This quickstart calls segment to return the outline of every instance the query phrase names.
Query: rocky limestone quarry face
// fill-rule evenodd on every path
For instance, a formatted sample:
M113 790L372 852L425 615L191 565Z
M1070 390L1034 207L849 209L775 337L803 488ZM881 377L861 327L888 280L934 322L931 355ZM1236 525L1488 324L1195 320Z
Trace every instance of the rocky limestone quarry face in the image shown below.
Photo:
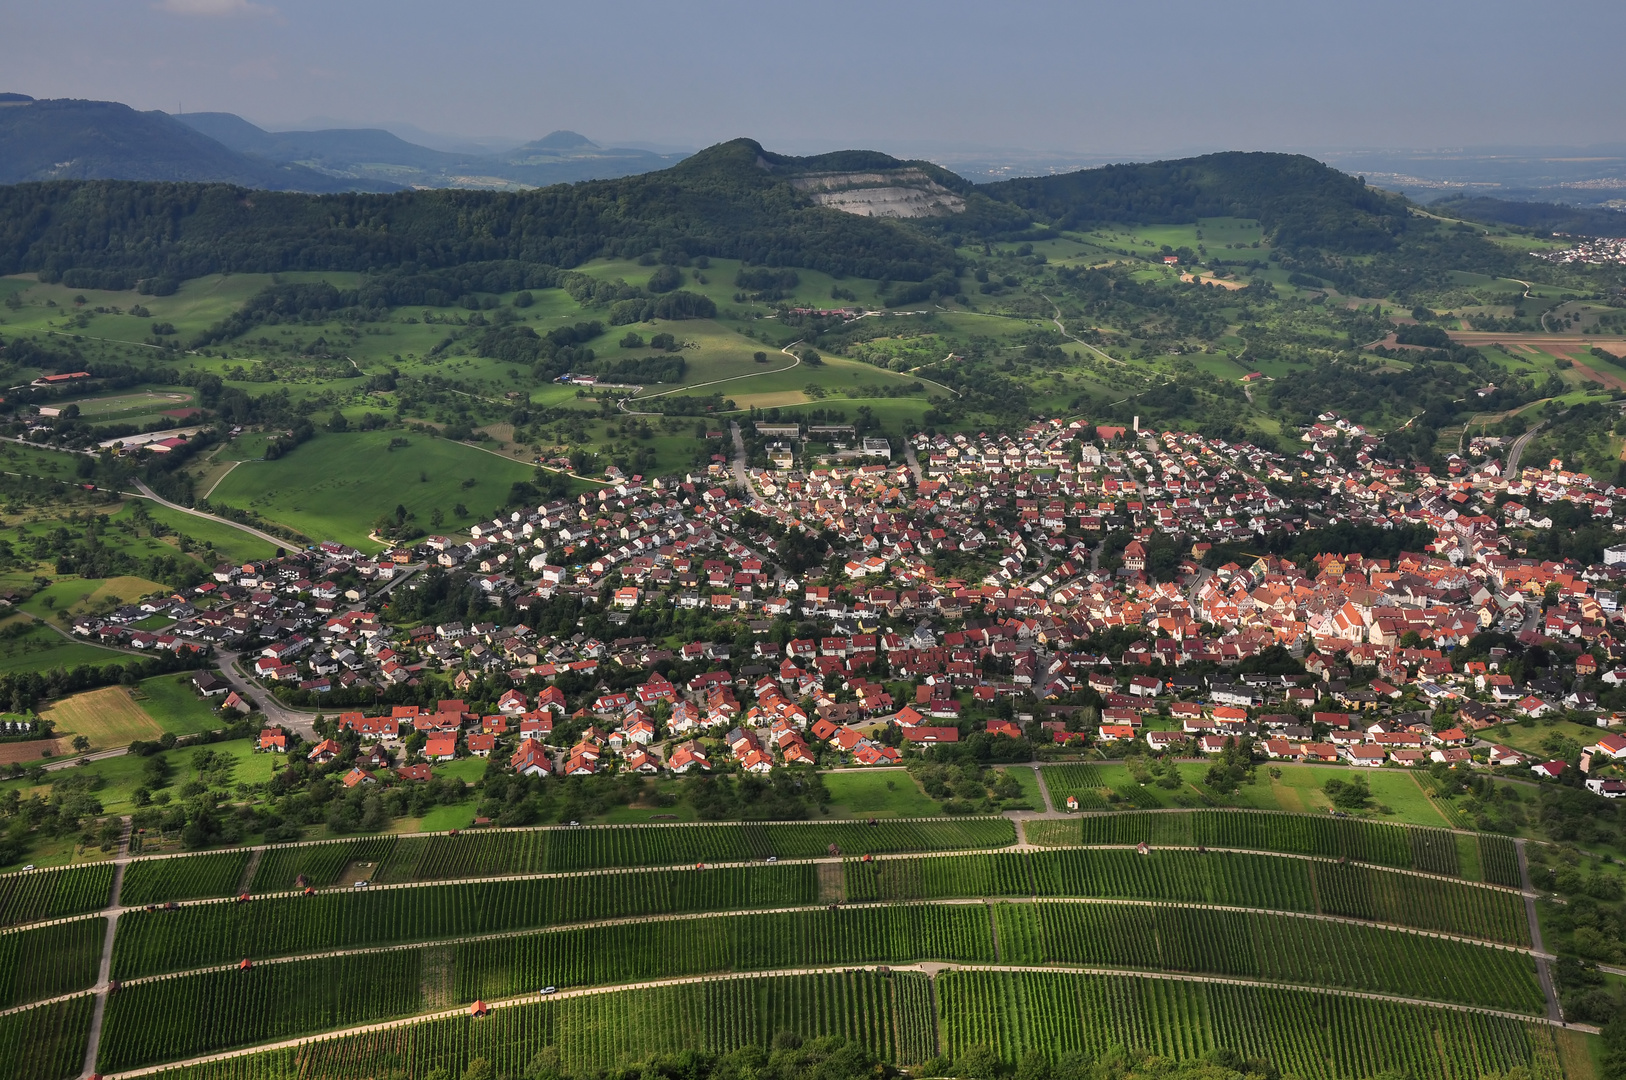
M794 178L790 182L797 189L807 193L818 204L856 215L873 217L912 218L943 216L961 212L966 208L963 198L935 181L920 169L907 169L888 172L850 172L817 174Z

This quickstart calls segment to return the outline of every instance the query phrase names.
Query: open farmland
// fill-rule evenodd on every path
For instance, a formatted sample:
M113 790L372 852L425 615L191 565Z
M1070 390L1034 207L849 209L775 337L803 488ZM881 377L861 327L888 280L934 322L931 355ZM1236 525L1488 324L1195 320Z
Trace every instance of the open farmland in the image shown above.
M124 746L135 740L156 740L164 734L165 728L144 711L123 687L115 686L71 696L54 703L42 711L42 717L53 722L59 735L70 738L82 734L88 739L92 750Z

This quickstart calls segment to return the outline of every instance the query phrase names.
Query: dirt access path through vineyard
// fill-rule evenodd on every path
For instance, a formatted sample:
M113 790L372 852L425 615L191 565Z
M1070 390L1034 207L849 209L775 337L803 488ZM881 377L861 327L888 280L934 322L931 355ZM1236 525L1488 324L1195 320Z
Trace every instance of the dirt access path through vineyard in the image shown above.
M809 967L749 973L709 974L561 991L545 999L534 993L484 1004L491 1010L551 1000L731 980L880 971L921 973L933 978L944 972L959 970L991 972L1065 974L1127 977L1294 991L1475 1013L1524 1022L1561 1026L1561 1022L1508 1011L1453 1004L1402 996L1229 977L1137 971L1109 968L1054 965L1041 966L921 963L901 965L869 964ZM352 1036L390 1030L404 1026L470 1015L468 1006L344 1029L104 1075L105 1080L148 1076L164 1071ZM1598 1028L1577 1024L1568 1026L1572 1029L1597 1034Z
M1532 948L1536 954L1536 972L1545 996L1549 1021L1562 1021L1562 1012L1555 988L1548 955L1544 950L1536 903L1537 894L1534 890L1526 856L1525 840L1514 840L1522 885L1522 890Z

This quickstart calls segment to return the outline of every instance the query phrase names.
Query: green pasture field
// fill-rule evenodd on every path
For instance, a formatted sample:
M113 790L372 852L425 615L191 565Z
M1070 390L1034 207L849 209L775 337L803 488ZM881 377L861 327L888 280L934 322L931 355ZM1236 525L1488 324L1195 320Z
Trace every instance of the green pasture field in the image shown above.
M0 470L49 479L59 479L65 482L76 482L76 471L82 456L76 453L57 451L7 442L0 444Z
M256 293L272 284L274 279L286 282L328 281L341 288L353 287L363 275L349 272L294 272L277 275L261 274L209 275L184 282L172 297L143 296L133 290L117 291L69 288L65 285L27 281L20 293L25 307L6 316L10 324L21 329L71 331L87 337L139 344L151 335L151 322L169 322L178 330L174 340L184 341L209 328ZM69 328L68 322L79 309L88 315L89 326ZM141 305L151 312L151 318L137 318L128 314L130 307ZM125 314L95 314L95 307L116 308ZM73 301L78 295L86 298L81 310Z
M1182 787L1170 790L1154 782L1139 786L1124 763L1094 763L1091 785L1082 787L1065 766L1047 766L1046 778L1054 804L1061 810L1068 794L1080 794L1080 810L1199 808L1206 806L1316 813L1327 813L1333 806L1323 787L1328 779L1364 778L1372 792L1372 807L1354 814L1385 821L1441 827L1454 824L1428 799L1413 772L1405 769L1354 769L1327 766L1263 763L1256 767L1254 784L1242 784L1235 793L1223 794L1208 788L1204 782L1209 765L1202 763L1179 764ZM1107 793L1116 793L1121 801L1110 804Z
M1016 780L1022 786L1023 794L1017 801L1036 811L1043 811L1045 807L1043 795L1040 789L1037 776L1031 767L1019 765L1013 765L996 770Z
M192 553L212 569L214 562L205 558L208 549L212 549L225 561L240 563L272 557L273 551L271 545L224 522L186 514L147 500L148 515L155 521L160 522L178 534L184 534L206 550Z
M127 659L123 654L91 644L65 638L47 626L38 625L19 637L0 640L0 673L40 672L58 669L70 669L78 666L122 662Z
M366 538L376 520L401 505L417 515L420 525L428 532L432 510L442 510L448 531L459 526L452 509L460 502L467 505L474 520L506 502L511 483L532 479L533 468L460 443L409 432L410 447L392 452L387 449L391 438L402 436L400 431L376 431L363 433L321 434L275 461L250 461L237 466L215 489L211 501L253 511L314 538L338 540L364 550L378 550L382 546ZM479 482L470 489L460 486L469 477Z
M438 806L428 812L418 823L418 830L429 832L468 828L473 824L476 806L475 800L468 800L462 803Z
M749 320L752 311L769 313L777 303L818 308L861 307L872 309L880 307L880 297L873 280L856 278L836 279L822 272L798 268L799 285L788 291L785 299L771 303L735 303L733 296L742 290L735 285L735 278L743 263L737 259L713 259L709 268L681 267L685 280L678 288L708 296L715 301L722 317L731 321ZM630 284L643 286L656 268L643 266L632 260L596 260L575 269L599 280L623 279ZM859 300L832 299L830 294L833 287L852 291ZM708 279L703 283L698 280L699 275Z
M192 673L187 673L157 676L141 681L138 685L139 696L135 699L141 710L153 718L163 730L179 736L220 729L226 725L212 705L197 693L192 684Z
M830 811L833 815L849 817L906 817L935 816L941 812L940 806L922 791L909 771L889 769L882 771L843 770L823 773L824 785L831 795Z
M1248 258L1242 251L1224 247L1228 244L1241 244L1250 248L1254 242L1262 242L1258 250L1268 253L1259 222L1249 219L1223 217L1200 219L1197 223L1146 225L1119 223L1106 224L1090 232L1072 233L1086 242L1110 251L1120 251L1149 258L1159 256L1163 245L1175 248L1184 246L1196 251L1200 245L1206 246L1211 257L1224 258Z
M117 606L157 593L167 591L163 585L139 577L123 576L105 579L89 579L69 575L59 577L51 584L18 605L19 610L64 626L75 616Z

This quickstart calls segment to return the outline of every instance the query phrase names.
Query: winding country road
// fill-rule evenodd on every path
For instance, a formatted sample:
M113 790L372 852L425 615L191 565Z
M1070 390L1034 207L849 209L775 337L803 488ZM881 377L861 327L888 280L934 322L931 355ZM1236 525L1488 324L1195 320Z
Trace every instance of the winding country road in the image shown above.
M1519 468L1519 461L1527 445L1546 423L1543 421L1517 438L1510 449L1507 465L1503 473L1504 477L1510 480L1517 475Z

